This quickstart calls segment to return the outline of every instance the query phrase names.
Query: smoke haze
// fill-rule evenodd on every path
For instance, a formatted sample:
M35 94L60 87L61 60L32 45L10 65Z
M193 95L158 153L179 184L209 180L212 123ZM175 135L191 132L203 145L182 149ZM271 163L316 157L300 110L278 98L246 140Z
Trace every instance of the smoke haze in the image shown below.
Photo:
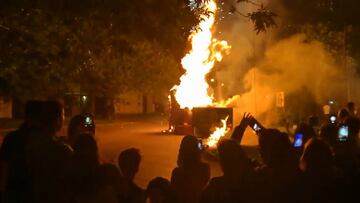
M234 124L240 121L243 112L250 112L256 115L260 115L270 109L275 108L276 92L283 92L287 95L307 89L315 98L318 104L323 105L330 100L335 100L343 104L349 98L359 103L356 99L360 94L356 91L359 81L354 69L354 63L348 64L346 69L342 64L337 64L325 47L324 44L318 41L308 39L302 32L284 39L276 40L275 35L276 30L272 30L264 34L256 35L253 29L253 25L247 21L238 17L231 16L231 23L227 23L225 29L221 29L223 39L228 41L232 47L230 55L224 57L224 62L220 64L221 68L217 74L217 78L225 84L223 90L224 98L228 98L234 96L231 101L229 106L235 107L234 111L235 115ZM245 13L255 7L251 5L242 4L238 9ZM281 16L276 20L281 22ZM271 123L266 118L264 122Z

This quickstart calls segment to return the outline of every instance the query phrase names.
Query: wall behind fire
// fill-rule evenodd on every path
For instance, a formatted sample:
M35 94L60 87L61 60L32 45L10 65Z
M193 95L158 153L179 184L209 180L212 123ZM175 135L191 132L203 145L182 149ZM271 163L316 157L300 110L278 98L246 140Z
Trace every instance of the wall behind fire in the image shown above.
M121 94L114 100L115 112L117 114L132 114L147 113L151 113L155 112L155 109L153 99L151 95L146 95L140 92L133 91L129 91Z

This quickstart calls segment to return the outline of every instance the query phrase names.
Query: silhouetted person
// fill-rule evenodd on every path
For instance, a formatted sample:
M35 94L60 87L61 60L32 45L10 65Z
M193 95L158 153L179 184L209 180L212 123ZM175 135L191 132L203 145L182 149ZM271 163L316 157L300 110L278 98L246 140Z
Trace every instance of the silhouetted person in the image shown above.
M135 184L134 179L139 169L140 164L141 160L141 156L138 150L134 148L130 148L121 152L118 158L118 162L120 170L123 176L123 184L121 193L119 196L119 202L130 203L140 203L145 202L146 198L146 196L145 191Z
M62 105L55 101L49 101L44 104L41 122L42 127L41 132L34 134L30 140L29 138L26 148L27 164L31 178L31 197L32 201L37 203L60 202L66 202L68 197L67 192L69 181L69 175L72 152L71 148L58 140L55 136L58 131L62 128L64 118Z
M356 111L356 107L354 102L348 102L346 106L347 109L349 113L350 117L356 117L357 112Z
M318 116L314 115L311 115L308 120L308 122L309 126L315 128L313 127L319 126L319 120Z
M34 133L38 133L40 129L40 123L44 102L38 101L30 101L26 103L25 112L25 120L18 129L8 134L5 138L2 144L0 151L0 155L1 175L0 179L4 188L3 194L3 198L4 202L28 202L29 196L30 179L28 170L26 162L26 155L25 148L27 141L31 138Z
M171 183L177 194L179 202L186 203L192 203L199 202L201 195L202 191L208 182L210 177L210 170L209 165L201 161L201 157L200 150L198 146L198 141L196 137L190 135L186 135L182 140L179 150L177 164L179 165L172 172L171 179Z
M93 117L88 114L80 114L73 117L72 118L69 123L68 128L67 141L72 147L75 142L75 141L80 134L90 134L94 136L95 136L95 123Z
M111 170L115 172L115 176L110 177L115 178L120 182L120 173L109 166L105 166L101 165L98 155L98 147L93 135L89 134L79 134L74 144L74 156L72 166L71 184L72 188L72 201L82 203L98 203L105 202L114 203L118 202L117 197L117 188L109 178L106 178L108 174L104 172Z
M172 190L170 182L166 179L161 177L157 177L150 181L147 187L146 191L149 202L150 203L175 203L177 202L174 191Z
M345 120L345 125L348 126L349 134L349 142L355 145L356 145L359 140L360 122L360 120L358 118L354 117L350 117Z
M348 138L345 140L339 140L334 148L335 156L335 163L336 165L343 175L344 184L346 189L344 189L346 193L345 196L352 199L357 198L358 201L360 201L360 197L358 194L358 189L356 189L360 187L360 161L359 157L360 154L358 142L359 126L359 120L355 117L350 117L345 120L344 125L348 127Z
M259 136L259 142L260 152L263 162L263 166L257 169L257 174L260 179L262 187L263 185L266 188L262 188L264 193L268 196L267 199L268 202L290 202L294 199L293 195L295 195L293 190L299 177L298 160L295 155L294 150L290 141L286 134L274 129L267 129L263 130Z
M300 179L302 180L297 190L300 191L297 197L303 201L301 202L312 202L316 203L321 202L338 202L338 196L343 196L340 191L341 186L337 186L337 177L331 149L327 143L321 139L317 138L312 138L314 139L309 140L305 147L303 155L301 159L301 167L303 171L303 177Z
M316 136L317 135L318 135L320 131L320 124L319 117L315 115L311 115L310 117L309 115L308 122L309 128L310 126L313 130Z
M302 136L302 146L295 148L296 153L299 159L301 155L302 155L304 147L304 144L310 139L314 137L316 137L316 133L313 127L312 126L305 123L300 123L298 127L295 131L295 137L299 134L303 135ZM296 141L295 139L294 142ZM294 143L293 144L294 146Z
M350 118L350 114L347 109L344 108L342 109L338 112L338 116L337 116L339 124L341 124L345 123L345 121L349 116Z
M338 131L339 129L337 125L332 124L328 124L323 126L322 127L320 133L320 137L326 141L333 149L336 148L336 147L338 143Z
M223 172L223 176L212 178L210 182L204 191L201 200L202 203L220 203L225 202L230 203L245 202L256 202L260 194L254 191L258 190L256 182L254 176L254 172L249 159L246 156L244 152L240 146L235 140L230 140L226 139L222 140L218 143L218 148L220 164Z

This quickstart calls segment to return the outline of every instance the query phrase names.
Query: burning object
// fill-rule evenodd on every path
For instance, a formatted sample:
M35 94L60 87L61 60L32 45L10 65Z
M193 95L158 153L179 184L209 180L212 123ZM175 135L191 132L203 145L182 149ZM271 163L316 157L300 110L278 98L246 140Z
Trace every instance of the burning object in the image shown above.
M206 146L216 146L217 141L227 133L232 128L232 109L219 105L220 103L215 102L212 94L209 94L210 87L206 80L206 76L213 69L215 62L219 62L223 59L223 54L229 51L230 47L227 42L215 39L212 35L212 31L215 20L217 6L214 0L204 1L204 7L209 12L200 16L201 20L199 24L189 36L191 42L192 48L183 58L181 63L186 72L180 77L180 84L173 87L171 92L170 99L171 108L170 117L170 130L173 129L176 134L193 134L200 138L207 140Z
M231 130L233 125L233 108L212 107L200 108L194 108L192 111L192 123L194 135L206 141L203 143L209 147L216 147L217 142Z
M173 129L174 134L188 134L193 135L203 140L203 144L211 148L216 147L217 142L231 130L233 126L233 108L215 107L196 107L191 110L187 109L183 109L179 108L171 110L170 123L170 129Z

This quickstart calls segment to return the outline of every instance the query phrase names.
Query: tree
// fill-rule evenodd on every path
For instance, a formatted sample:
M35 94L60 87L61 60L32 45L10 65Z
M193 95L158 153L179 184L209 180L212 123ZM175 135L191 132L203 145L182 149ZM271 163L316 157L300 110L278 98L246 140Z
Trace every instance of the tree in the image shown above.
M5 28L0 33L0 40L2 45L0 49L1 58L0 63L0 77L5 80L8 88L7 92L20 98L39 97L45 93L49 95L56 95L60 94L66 89L67 79L67 70L63 68L64 62L62 59L66 54L66 49L67 29L55 18L47 14L40 10L30 9L32 10L19 9L1 17L0 22Z
M344 56L347 55L360 60L360 43L359 39L360 35L360 13L356 10L360 7L360 2L356 0L280 0L277 2L284 7L285 12L282 17L283 21L279 33L283 33L278 37L285 37L300 32L306 33L309 38L318 40L324 42L328 49L339 61L344 60ZM360 67L358 66L358 72L360 72Z
M142 3L123 1L57 1L54 6L48 4L44 1L35 1L38 3L32 5L20 0L15 2L7 1L0 2L5 6L1 8L0 25L0 39L3 46L1 46L0 76L6 85L2 85L2 89L7 88L9 95L19 96L23 99L34 97L47 97L55 95L60 95L77 87L91 94L105 96L112 95L128 89L148 90L150 85L158 89L170 89L169 83L176 83L180 69L175 61L179 60L184 48L186 39L184 27L190 30L191 25L188 24L187 19L176 18L176 15L183 15L183 12L173 12L177 9L185 10L173 1L158 1ZM161 2L163 7L161 12L158 12L158 6ZM176 77L170 78L165 76L173 76L175 73ZM167 19L172 19L168 23Z
M0 55L0 77L3 82L2 89L10 95L20 97L24 100L33 97L40 97L59 96L78 87L82 90L95 96L112 96L130 89L145 91L164 90L168 91L178 80L181 70L179 63L185 52L189 33L200 20L199 16L206 11L203 6L204 0L196 0L196 6L190 7L188 0L155 0L139 1L117 0L79 0L75 1L63 0L48 1L44 0L2 0L0 4ZM259 32L264 31L274 25L274 14L259 4L259 10L244 16L252 20L255 24L255 30ZM253 3L249 1L236 1L240 3L246 2Z

